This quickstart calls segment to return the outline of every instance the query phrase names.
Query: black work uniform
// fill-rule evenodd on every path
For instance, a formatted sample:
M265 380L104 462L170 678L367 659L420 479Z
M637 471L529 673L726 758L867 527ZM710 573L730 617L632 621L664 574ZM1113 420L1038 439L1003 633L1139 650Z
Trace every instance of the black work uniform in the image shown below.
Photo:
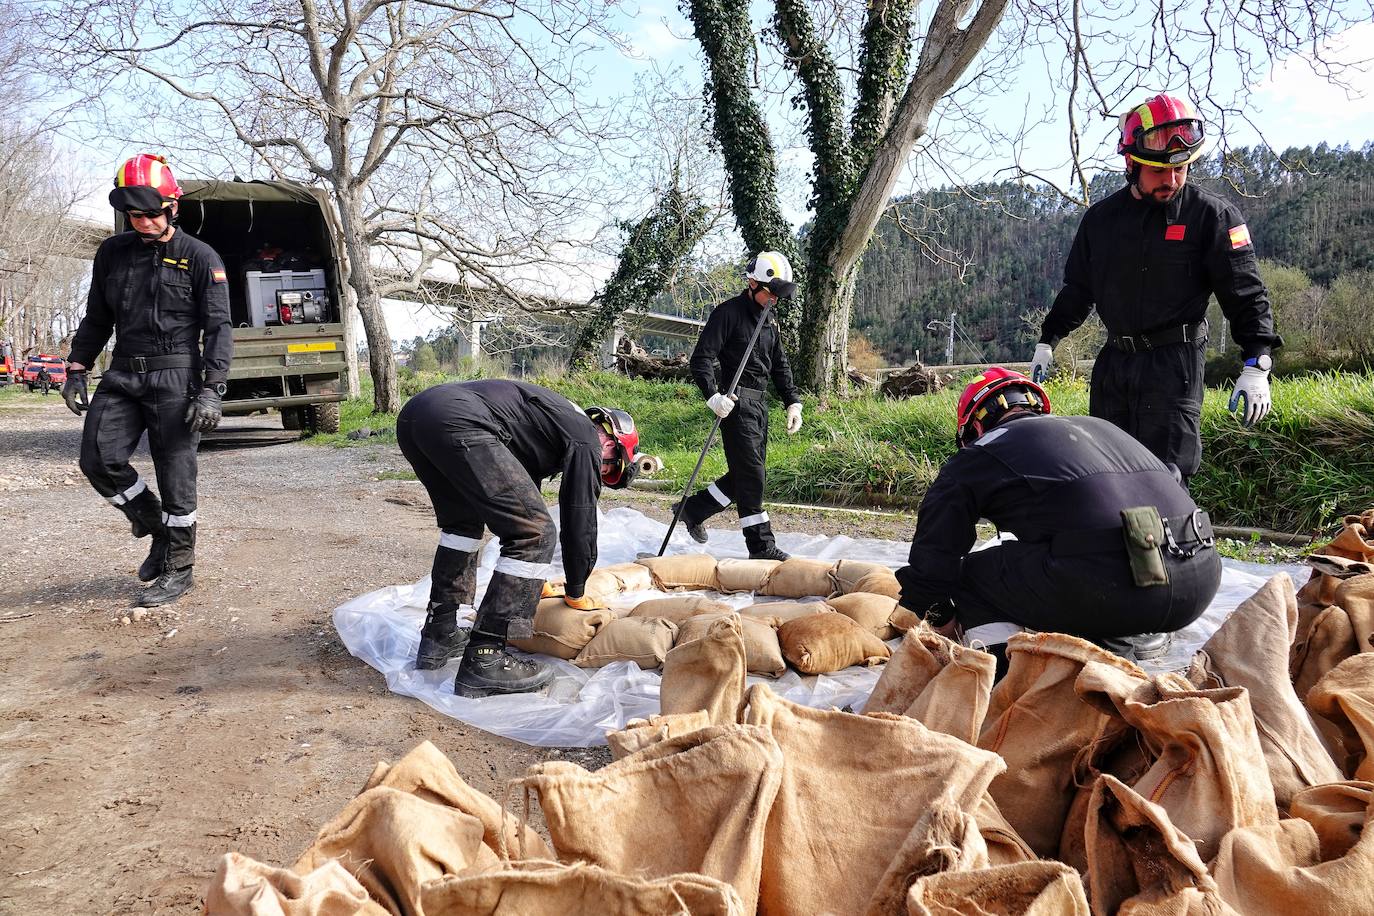
M1112 424L1094 417L1012 416L948 459L921 504L908 565L898 571L901 604L922 617L931 609L946 617L950 604L968 639L997 645L1018 628L1066 633L1096 641L1144 633L1167 633L1186 627L1203 613L1218 589L1222 567L1215 549L1204 545L1211 531L1209 522L1168 468L1139 443ZM1196 550L1189 559L1164 551L1169 584L1142 588L1135 583L1122 531L1122 509L1153 505L1168 523L1182 553ZM979 518L984 518L1017 538L971 554Z
M735 393L738 399L734 408L720 425L728 472L688 499L683 517L697 524L735 503L747 546L752 554L775 544L768 515L763 509L768 428L768 405L766 391L770 379L787 405L801 402L782 343L776 315L771 310L748 358ZM762 312L748 290L718 305L710 315L690 358L691 375L706 399L724 390L739 368Z
M597 502L601 487L601 443L595 424L567 398L542 386L510 380L484 380L442 384L426 389L408 401L397 418L397 437L401 450L430 495L442 536L435 560L433 584L475 570L477 550L486 526L499 538L501 555L477 615L473 631L499 639L529 637L537 599L555 554L555 526L538 487L542 480L561 473L559 497L563 559L568 596L581 597L597 556ZM447 599L462 604L472 600L470 584Z
M1187 184L1165 205L1135 198L1128 186L1089 208L1079 226L1065 267L1064 284L1044 322L1040 341L1052 346L1083 323L1095 305L1109 337L1096 360L1091 377L1090 412L1130 432L1164 462L1175 464L1186 477L1197 473L1201 457L1200 424L1209 296L1215 294L1246 359L1266 354L1281 344L1244 219L1234 205L1209 192Z
M135 536L165 532L168 540L167 571L193 566L197 516L197 450L200 434L189 429L184 415L201 388L227 381L233 346L226 277L222 260L212 248L179 229L166 242L147 243L135 232L123 232L104 241L96 252L86 312L75 335L69 360L91 367L113 331L116 341L110 366L101 377L84 422L80 466L94 488L130 518ZM161 503L128 461L145 430L161 496Z

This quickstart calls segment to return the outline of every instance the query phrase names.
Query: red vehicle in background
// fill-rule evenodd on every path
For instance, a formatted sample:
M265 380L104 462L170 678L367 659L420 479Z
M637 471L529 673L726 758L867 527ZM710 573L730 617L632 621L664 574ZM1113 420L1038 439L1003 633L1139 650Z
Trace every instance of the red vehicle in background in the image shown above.
M10 356L6 353L0 351L0 387L18 382L14 364Z
M66 380L67 366L66 360L59 356L39 353L27 355L20 379L31 392L43 388L45 380L49 389L61 389ZM46 371L46 380L42 377Z

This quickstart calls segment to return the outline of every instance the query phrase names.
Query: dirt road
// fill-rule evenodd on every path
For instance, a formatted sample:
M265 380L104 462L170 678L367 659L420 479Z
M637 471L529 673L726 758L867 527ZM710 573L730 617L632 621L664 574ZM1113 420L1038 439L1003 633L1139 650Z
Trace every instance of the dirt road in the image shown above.
M231 848L271 864L290 865L319 827L354 795L377 760L393 760L426 738L446 752L469 783L498 797L507 779L554 755L595 767L605 759L603 751L537 749L489 735L435 713L418 701L389 694L380 675L346 653L334 633L330 613L345 600L384 585L417 580L427 574L436 539L427 498L418 483L385 478L407 466L393 445L332 449L297 443L206 448L201 454L197 588L173 607L133 620L134 574L148 543L131 539L126 520L93 492L76 466L81 425L55 396L0 399L0 668L5 674L0 700L0 913L195 913L218 857ZM769 509L780 529L909 538L909 523L900 518ZM670 496L608 494L602 506L633 505L665 519ZM271 424L263 417L227 421L233 429ZM151 479L151 465L142 451L134 463Z

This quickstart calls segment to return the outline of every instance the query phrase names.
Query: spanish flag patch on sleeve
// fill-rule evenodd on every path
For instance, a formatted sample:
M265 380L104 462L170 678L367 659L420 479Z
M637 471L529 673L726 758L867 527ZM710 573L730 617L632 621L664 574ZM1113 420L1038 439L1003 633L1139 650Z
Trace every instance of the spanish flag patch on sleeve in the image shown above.
M226 271L223 269L212 269L212 281L215 283L225 283L227 280ZM1236 230L1232 230L1233 238Z
M1251 244L1251 237L1246 224L1241 224L1229 229L1229 236L1232 250L1243 248Z

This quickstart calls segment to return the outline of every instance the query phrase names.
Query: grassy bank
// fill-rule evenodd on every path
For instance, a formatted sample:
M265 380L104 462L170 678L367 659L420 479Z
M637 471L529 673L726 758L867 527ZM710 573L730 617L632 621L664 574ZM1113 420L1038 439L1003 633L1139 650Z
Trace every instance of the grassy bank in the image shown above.
M1275 413L1257 430L1245 430L1225 408L1230 389L1208 390L1203 413L1204 461L1192 490L1217 523L1303 532L1325 529L1342 515L1374 506L1374 375L1329 373L1274 381ZM806 398L803 429L794 437L785 436L782 405L773 403L768 460L769 500L915 508L942 463L953 451L954 409L959 388L897 402L866 396L822 403ZM642 449L663 459L665 477L684 487L713 419L693 385L635 381L613 374L600 374L538 380L584 406L602 403L629 409L640 427ZM341 434L315 437L319 443L347 445L346 432L366 425L383 438L394 435L394 417L372 415L370 391L344 405ZM1089 399L1083 382L1061 381L1048 386L1056 413L1086 414ZM708 455L699 480L708 482L726 471L719 444ZM412 380L406 387L412 391L443 379L437 376Z

